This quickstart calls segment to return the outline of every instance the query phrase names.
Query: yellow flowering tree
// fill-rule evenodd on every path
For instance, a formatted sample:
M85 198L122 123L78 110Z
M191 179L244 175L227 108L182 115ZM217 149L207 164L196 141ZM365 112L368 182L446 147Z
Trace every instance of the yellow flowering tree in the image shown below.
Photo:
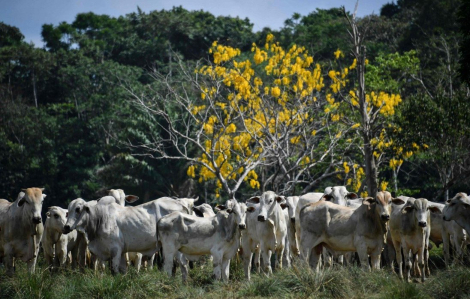
M323 180L336 176L353 187L354 191L362 191L366 179L368 192L372 195L377 191L377 165L385 161L386 149L393 147L385 125L394 115L396 106L402 101L400 95L380 90L365 92L363 71L367 62L363 54L354 52L355 57L347 67L341 67L340 61L348 58L339 50L334 53L337 63L336 69L325 69L311 57L304 48L294 45L288 49L283 49L274 39L273 35L269 34L264 45L253 44L251 52L243 53L238 49L214 42L209 50L212 59L204 63L200 62L191 70L180 61L178 80L166 74L155 74L156 81L165 87L165 92L152 92L148 95L133 94L139 106L163 120L161 126L165 133L147 148L159 153L158 158L181 159L188 161L187 175L201 182L211 182L215 184L215 193L218 198L222 190L231 198L243 184L254 190L273 189L281 193L292 192L300 182L305 193ZM361 49L361 40L357 40L354 49Z
M181 64L183 79L178 82L168 76L156 75L157 81L166 86L167 93L157 93L143 96L135 94L136 101L143 109L164 119L163 128L168 136L151 145L161 158L184 159L190 163L187 169L187 175L201 182L215 182L217 198L223 189L231 198L243 183L253 190L271 188L281 192L292 191L299 182L303 183L306 191L322 180L343 172L332 166L342 164L343 154L337 144L353 127L346 127L333 115L325 111L326 105L330 105L325 97L325 85L321 65L316 63L303 47L293 46L289 49L284 49L275 42L273 35L269 34L263 46L253 45L250 53L243 53L238 49L214 43L209 50L211 60L194 68L191 72Z

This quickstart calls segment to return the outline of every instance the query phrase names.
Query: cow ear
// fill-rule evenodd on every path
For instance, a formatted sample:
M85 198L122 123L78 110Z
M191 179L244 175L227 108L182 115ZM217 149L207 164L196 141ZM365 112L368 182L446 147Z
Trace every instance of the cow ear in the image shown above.
M218 208L220 210L227 210L227 206L223 205L217 205L216 208Z
M88 206L84 206L86 207L84 208L87 213L90 213L90 208Z
M132 195L127 195L125 198L125 199L128 203L132 203L138 200L139 198L138 196Z
M46 214L47 218L50 218L51 214L50 216L50 212L47 212Z
M45 194L42 195L43 200L48 196Z
M451 199L448 199L446 202L448 205L451 201Z
M402 214L405 214L412 211L414 207L411 205L405 205L402 209Z
M432 213L441 214L443 213L441 211L438 207L434 206L429 206L428 208Z
M286 199L282 196L278 196L274 199L278 202L276 203L280 203L284 201Z
M375 203L376 202L375 199L371 197L366 197L368 198L364 198L362 202L363 205L365 205L369 206Z
M346 198L350 199L354 199L358 198L358 195L357 194L353 192L349 192L346 196Z
M251 206L249 207L247 207L247 212L251 213L251 212L255 211L255 207Z
M226 212L230 213L228 214L233 213L233 209L232 208L228 208L227 210L226 208Z
M23 196L18 202L18 206L21 207L26 201L26 200Z
M286 209L288 207L287 204L282 203L281 205L280 203L280 205L282 209Z
M260 200L261 199L257 196L253 197L251 197L251 198L247 200L247 203L255 204L259 204Z
M334 197L330 194L324 194L320 200L322 200L331 201L333 198Z
M204 217L203 213L202 212L199 208L195 207L193 208L193 212L194 212L196 216L200 217Z
M392 198L392 200L391 200L393 204L397 205L401 205L405 204L405 201L399 198Z

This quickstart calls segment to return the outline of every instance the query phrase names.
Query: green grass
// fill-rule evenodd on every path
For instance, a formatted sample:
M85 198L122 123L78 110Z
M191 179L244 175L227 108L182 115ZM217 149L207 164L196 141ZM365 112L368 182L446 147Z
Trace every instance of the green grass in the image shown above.
M252 273L252 280L249 282L244 279L243 267L240 261L234 260L231 265L231 281L227 283L215 281L212 277L212 266L208 264L202 268L198 265L190 271L190 278L186 284L182 283L179 270L175 279L156 269L137 273L131 267L127 275L110 275L109 270L104 273L96 274L90 270L83 272L67 270L55 274L45 270L44 263L40 260L34 275L28 275L25 263L18 263L15 276L9 279L5 274L5 269L0 266L0 298L75 298L79 299L90 298L245 298L401 298L470 298L470 268L462 265L444 268L441 249L434 248L430 254L431 275L425 283L407 283L402 281L388 269L372 272L366 272L356 267L335 267L316 273L301 262L294 263L293 267L276 271L269 277L263 274Z

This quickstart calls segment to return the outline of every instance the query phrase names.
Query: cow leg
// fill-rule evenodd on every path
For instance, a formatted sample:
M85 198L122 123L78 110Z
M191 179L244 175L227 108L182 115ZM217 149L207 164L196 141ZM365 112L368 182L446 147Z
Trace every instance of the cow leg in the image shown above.
M223 258L221 267L222 273L222 280L226 282L229 280L230 261L230 260L231 259L224 259Z
M176 251L173 246L168 246L171 244L166 244L165 248L163 249L164 259L164 269L167 273L170 276L174 276L173 269L174 259Z
M397 254L395 248L393 244L388 244L388 243L385 245L387 249L387 253L386 255L388 259L388 262L393 273L395 273L395 268L394 264L396 257ZM401 253L400 254L401 256Z
M398 242L394 242L395 254L399 270L399 276L402 280L404 279L403 272L403 260L401 250L401 244Z
M59 264L59 268L61 268L65 267L67 259L67 248L66 244L56 244L56 255L58 259Z
M256 271L259 275L261 272L261 254L260 247L259 245L255 248L254 255L254 262L256 269Z
M155 254L153 254L150 258L146 259L148 260L147 264L148 264L147 268L150 270L153 270L153 266L155 258Z
M281 239L281 243L277 246L275 250L276 252L276 268L282 269L283 257L284 252L285 248L285 246L284 239Z
M50 271L52 271L53 264L53 260L54 256L53 253L48 250L45 249L43 252L44 252L44 257L46 264Z
M242 238L242 254L244 266L245 277L249 282L251 278L251 266L253 254L251 248L252 250L253 245L252 244L252 240L246 236L246 237Z
M6 268L6 272L7 276L11 277L13 276L15 271L14 264L14 259L13 255L9 254L4 256L3 261Z
M221 280L222 276L222 270L223 254L221 255L220 253L214 252L213 253L213 272L216 280Z
M180 268L182 275L182 280L184 284L187 280L188 274L188 259L182 253L178 251L176 254L178 262L180 266Z
M372 269L377 270L381 269L380 268L381 253L379 252L373 252L375 253L371 254L371 259Z
M406 273L408 282L411 282L411 269L413 265L412 264L411 257L412 259L412 254L410 254L410 250L407 246L403 246L403 254L405 262Z
M318 273L320 269L320 259L322 255L323 250L323 246L322 245L318 245L310 249L310 252L307 253L307 255L309 259L309 264L311 268L316 270Z
M369 258L369 256L367 252L367 247L366 249L364 245L363 248L357 248L357 253L358 253L361 265L361 267L365 270L370 271Z
M78 264L78 253L79 255L78 249L79 251L78 246L75 246L71 251L72 260L71 267L72 265L72 269L76 269Z
M445 230L442 235L443 247L445 262L447 268L450 264L450 237L449 235Z
M423 275L424 276L424 273L427 273L426 274L428 278L430 275L430 271L428 262L429 256L429 252L428 245L425 245L425 247L423 251L423 258L424 268L425 272L424 271Z
M266 247L264 244L261 244L260 248L262 257L263 259L263 266L262 266L264 273L268 275L272 274L271 261L271 259L272 251L267 248Z
M35 272L35 268L37 260L37 257L34 257L34 258L27 262L27 265L29 274L33 274Z
M251 279L251 265L253 254L250 250L245 249L243 253L243 259L244 265L245 277L249 282Z

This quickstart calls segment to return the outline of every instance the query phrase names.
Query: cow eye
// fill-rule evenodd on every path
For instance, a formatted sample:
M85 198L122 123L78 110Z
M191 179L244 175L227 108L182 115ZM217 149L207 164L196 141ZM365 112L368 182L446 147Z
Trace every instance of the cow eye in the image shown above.
M78 206L76 209L76 213L80 213L80 208Z
M59 215L57 214L55 214L54 217L54 218L58 219L56 218L59 218Z
M272 203L273 201L274 200L270 200L269 203Z

